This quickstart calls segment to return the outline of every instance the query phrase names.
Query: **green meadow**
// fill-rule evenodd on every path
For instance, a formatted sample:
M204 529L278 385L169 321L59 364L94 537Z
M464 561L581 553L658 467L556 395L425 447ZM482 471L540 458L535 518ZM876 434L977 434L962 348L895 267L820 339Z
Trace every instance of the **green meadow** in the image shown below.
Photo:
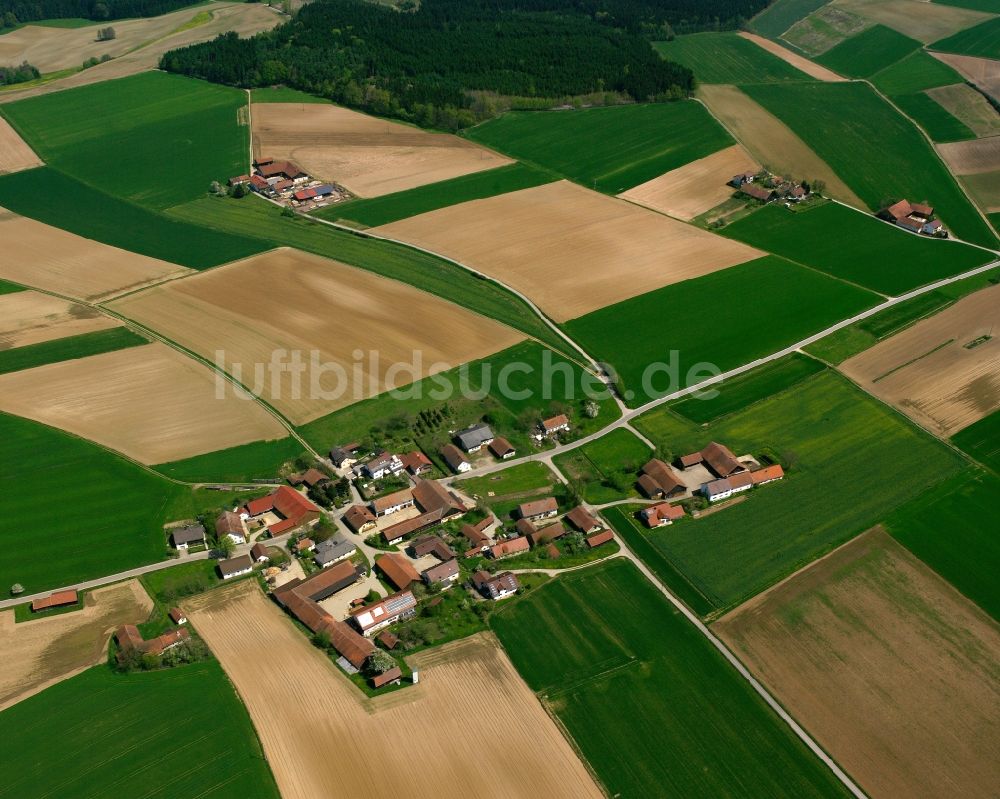
M734 143L730 135L716 122L702 105L692 100L641 105L630 105L563 111L510 112L468 130L465 134L468 138L507 154L527 164L558 173L587 187L611 194L617 194L694 160L707 156Z
M986 246L996 246L996 237L961 190L942 162L918 130L863 82L813 83L746 85L746 93L793 129L847 184L873 210L902 197L915 201L927 201L935 207L939 217L958 238Z
M255 442L151 467L157 471L171 478L188 482L248 482L258 478L272 478L277 475L281 466L304 453L304 448L297 440L289 436L280 440Z
M819 63L842 75L855 78L866 78L896 63L921 47L921 43L885 26L877 24L839 43L815 59Z
M671 41L654 43L655 48L662 56L693 69L698 82L708 84L726 84L791 81L812 81L811 77L752 42L739 36L734 32L717 33L707 32L679 36Z
M650 292L566 322L564 328L594 356L612 365L628 393L624 397L630 404L639 404L710 377L713 372L698 367L713 364L724 372L777 351L879 302L877 295L775 256L769 256ZM676 370L659 370L643 378L649 364L676 364Z
M951 440L957 446L977 460L1000 474L1000 410L992 413L955 434Z
M640 417L634 424L669 457L693 451L713 440L722 442L738 453L767 453L787 468L786 479L751 491L745 501L706 517L641 534L718 610L729 609L875 524L900 505L928 492L965 466L961 457L829 369L771 398L705 426L684 420L669 409L657 409Z
M147 339L124 327L119 327L106 330L97 331L0 351L0 374L38 367L46 364L92 356L149 343Z
M918 50L872 76L872 81L877 88L885 94L890 96L911 94L929 89L964 82L962 76L951 67L930 55L926 51Z
M887 295L898 295L916 287L970 270L991 260L991 253L951 241L936 240L916 235L834 202L792 211L774 203L723 228L723 234L805 265Z
M840 797L846 794L829 770L816 759L704 637L628 561L614 560L549 582L490 616L489 623L521 674L563 726L610 796L658 796L767 797Z
M962 122L927 94L920 92L918 93L893 97L892 101L926 131L933 141L941 143L968 140L976 138L976 134Z
M461 480L457 484L462 490L470 494L485 497L491 492L500 497L528 492L535 492L549 490L555 485L555 477L542 461L529 461L492 474Z
M1000 17L995 17L977 25L958 32L951 36L930 44L931 49L947 52L993 59L1000 59ZM995 13L999 10L992 3L989 10Z
M750 21L750 27L758 33L769 38L777 38L797 22L827 4L830 0L777 0Z
M0 797L56 796L92 799L117 795L161 799L196 797L203 799L278 799L278 792L247 712L216 660L168 669L119 675L106 666L97 666L56 684L0 713L0 733L5 738L4 777Z
M653 454L650 448L631 432L626 429L619 428L583 446L553 458L554 463L563 474L579 486L584 499L589 503L598 504L615 501L630 496L639 496L635 486L638 470Z

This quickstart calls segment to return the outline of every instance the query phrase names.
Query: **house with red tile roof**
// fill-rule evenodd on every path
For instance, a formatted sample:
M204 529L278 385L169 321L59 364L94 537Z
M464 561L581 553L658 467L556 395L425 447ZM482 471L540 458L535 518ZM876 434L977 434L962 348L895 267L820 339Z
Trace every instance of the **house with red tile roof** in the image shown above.
M556 499L552 497L547 497L542 499L523 503L517 507L517 516L521 519L526 519L530 521L535 521L552 517L558 514L558 505Z
M362 608L354 613L351 619L364 636L368 636L400 620L414 615L416 606L416 600L411 591L401 591L382 600Z
M473 574L472 579L473 586L484 596L495 601L514 595L520 587L517 577L511 572L503 572L493 576L484 570L480 570Z
M605 530L600 532L592 534L586 538L586 543L590 549L593 549L604 544L611 542L613 539L613 532L609 530Z
M52 593L47 597L34 600L31 605L31 612L39 612L48 609L76 604L79 600L78 592L75 590L66 590Z
M402 456L400 459L404 467L410 474L415 476L425 474L433 469L433 464L427 456L422 452L417 449Z
M520 537L506 539L495 544L488 551L489 556L495 559L500 559L525 552L530 549L530 543L527 537L519 536Z
M409 559L400 554L390 552L375 559L375 568L393 585L400 590L406 589L414 582L419 582L421 578Z
M564 518L577 530L584 533L590 533L602 529L603 525L588 511L582 506L578 506L566 514Z
M314 524L320 518L321 510L304 495L288 486L280 486L269 495L249 502L244 506L243 513L250 518L256 517L268 512L273 512L282 517L279 521L269 526L268 531L274 536L283 534L304 526Z
M686 493L687 487L674 472L670 466L661 460L654 458L649 461L642 467L641 474L637 482L640 489L647 498L655 499L675 497Z
M647 527L654 528L669 525L678 520L684 517L685 513L683 507L679 505L674 505L667 503L660 503L660 504L649 506L639 511L639 516Z

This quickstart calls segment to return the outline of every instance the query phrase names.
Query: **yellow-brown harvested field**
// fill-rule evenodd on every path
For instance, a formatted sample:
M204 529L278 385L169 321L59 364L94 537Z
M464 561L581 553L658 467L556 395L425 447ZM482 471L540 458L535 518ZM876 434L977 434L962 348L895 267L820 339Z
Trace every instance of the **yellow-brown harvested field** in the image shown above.
M933 3L926 0L833 0L832 6L843 8L868 19L894 29L903 34L926 44L936 41L991 18L995 15L954 6Z
M933 56L957 70L960 74L1000 101L1000 60L982 58L952 54L932 52Z
M0 238L3 254L0 258L0 278L79 299L97 301L171 278L190 273L194 270L96 242L0 208Z
M0 612L0 650L5 654L0 661L0 711L56 683L105 660L109 636L114 628L123 623L141 623L149 617L153 604L137 579L92 590L84 595L83 609L15 624L14 610Z
M256 402L241 399L226 391L224 398L217 398L215 374L207 367L159 342L103 354L0 375L0 410L42 422L99 443L146 464L159 464L264 439L284 438L286 429Z
M17 172L44 164L6 120L0 117L0 174Z
M678 168L618 195L621 198L686 221L690 220L722 203L734 193L735 189L727 183L733 175L745 172L755 172L761 167L739 144L727 148Z
M378 118L337 106L320 104L280 103L255 104L251 107L253 155L292 160L311 175L337 182L361 197L375 197L509 164L511 160L472 142L450 134L430 133L414 127Z
M420 799L527 797L598 799L604 795L492 636L481 634L409 658L410 665L420 673L420 684L368 700L251 582L214 591L183 603L183 607L228 674L249 711L283 799L342 796L375 797L405 796ZM504 731L491 747L490 730Z
M830 70L794 52L774 41L746 31L742 31L738 34L748 40L753 42L765 50L783 60L797 69L821 81L832 82L845 81L845 78Z
M32 290L0 295L0 350L18 347L119 326L120 322L93 308Z
M966 84L956 84L927 90L927 94L967 126L979 137L1000 135L1000 115L993 108L982 94Z
M116 311L135 319L210 360L223 350L226 367L244 384L256 391L298 425L390 388L404 386L421 377L497 352L523 339L522 333L402 283L321 257L289 249L279 249L126 297L111 304ZM298 353L306 367L295 391L296 376L284 369L275 384L270 378L255 386L254 369L264 370L281 352ZM410 364L417 352L422 360L415 372L401 371L397 364ZM319 366L310 365L315 352ZM347 382L341 380L337 370L342 370Z
M993 286L968 296L941 312L920 322L843 363L840 369L867 391L899 408L905 414L935 434L947 437L1000 408L1000 337L995 336L972 346L973 342L996 333L1000 325L1000 286Z
M736 87L729 85L701 85L697 94L710 110L758 162L775 172L807 180L823 180L826 184L825 194L862 209L866 206L825 162L808 147L790 128Z
M958 175L975 174L1000 170L1000 136L993 136L989 138L977 139L936 145L939 152L951 170Z
M0 63L8 63L7 58L17 59L14 64L26 58L45 72L51 70L32 60L36 57L46 64L64 63L67 68L79 66L87 57L119 53L113 60L48 83L25 89L8 89L0 92L0 103L11 102L28 97L124 77L158 67L161 57L169 50L213 39L222 33L232 31L244 37L275 27L284 19L267 5L252 3L213 2L207 5L184 9L158 17L112 22L118 36L111 42L95 42L97 26L77 29L50 28L30 25L0 38ZM204 12L211 14L211 19L186 30L177 29ZM130 46L123 47L127 35Z
M863 535L737 609L712 627L788 710L873 799L905 797L988 799L1000 783L1000 736L996 727L1000 712L1000 631L995 622L885 533L877 529Z
M1000 212L1000 170L993 172L987 172L960 177L960 181L972 195L985 212L989 213Z
M673 283L710 273L762 256L759 251L620 200L603 195L566 181L557 182L445 208L372 229L377 234L403 241L447 255L505 283L532 299L548 316L560 322Z

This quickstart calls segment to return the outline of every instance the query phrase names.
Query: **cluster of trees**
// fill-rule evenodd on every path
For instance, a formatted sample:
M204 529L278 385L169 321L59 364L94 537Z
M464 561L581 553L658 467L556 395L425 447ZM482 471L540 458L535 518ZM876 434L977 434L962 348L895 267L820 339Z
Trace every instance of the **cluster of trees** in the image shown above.
M96 57L90 57L85 60L82 65L82 69L87 69L96 65L110 61L113 58L108 54L104 54L99 59Z
M8 26L39 20L71 18L82 18L94 20L105 20L157 16L190 5L191 0L0 0L0 15ZM8 23L8 18L13 18L13 23Z
M197 662L208 659L210 655L208 648L201 639L193 637L182 643L157 655L150 653L143 653L137 650L120 650L113 663L118 671L126 673L136 671L149 671Z
M325 508L340 507L350 500L350 482L346 477L308 488L307 493L309 498L315 503Z
M616 25L617 15L572 0L424 0L414 12L404 12L360 0L318 0L302 8L292 22L245 40L230 32L210 42L168 52L161 61L162 69L241 87L283 84L380 115L402 118L426 127L454 130L471 125L495 111L474 101L473 92L486 92L505 97L560 98L609 91L639 102L685 97L694 87L693 75L686 67L661 59L631 24ZM657 3L649 0L637 7L672 6L674 0ZM716 5L685 0L676 0L682 6ZM624 0L609 0L612 8L629 6ZM759 0L727 0L737 7Z
M116 39L116 32L114 28L110 26L98 29L96 40L99 41L108 41Z
M25 82L39 78L41 74L37 68L25 61L17 66L0 66L0 85L7 85Z

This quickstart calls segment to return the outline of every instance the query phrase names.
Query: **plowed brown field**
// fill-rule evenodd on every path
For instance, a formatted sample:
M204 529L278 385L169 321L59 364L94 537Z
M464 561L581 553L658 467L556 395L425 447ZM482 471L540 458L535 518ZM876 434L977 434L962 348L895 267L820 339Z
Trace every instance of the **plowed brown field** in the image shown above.
M832 71L792 51L776 42L753 33L742 31L738 34L744 38L755 43L763 49L776 56L802 72L819 80L829 82L839 82L847 79Z
M1000 135L1000 115L979 91L965 84L954 85L928 89L926 93L967 126L979 137Z
M0 208L0 241L3 247L0 262L0 278L76 298L96 301L173 277L194 273L191 269L126 251L87 239Z
M994 337L971 348L967 346L981 336L995 334L1000 326L1000 286L994 286L968 296L941 312L920 322L841 364L840 369L867 391L896 406L905 414L935 434L946 437L1000 408L1000 338Z
M226 367L243 383L257 391L298 425L394 386L404 386L421 377L503 350L524 337L514 330L410 286L335 261L284 248L113 301L111 307L215 362L217 351L223 351ZM286 369L272 382L268 365L283 353L298 353L305 367L300 380ZM418 352L422 362L416 372L399 371L397 364L410 364ZM343 383L333 368L323 370L323 363L338 364L347 380ZM318 363L314 369L310 361L315 351ZM262 377L258 382L254 376L258 364Z
M23 291L0 295L0 350L18 347L119 326L119 322L95 309L66 300L33 291Z
M760 251L565 181L448 207L373 229L377 234L400 240L449 256L507 284L527 296L555 321L563 321L670 284L711 273L764 255Z
M958 175L978 174L1000 170L1000 135L985 138L935 145L945 161L954 173Z
M511 160L471 142L449 134L430 133L417 128L378 118L337 106L318 104L279 103L252 105L253 155L293 160L311 175L338 182L362 197L375 197L508 164Z
M412 657L409 664L420 672L420 684L369 700L250 582L206 594L183 603L186 612L221 663L247 706L283 799L315 799L319 797L409 797L413 799L490 798L600 799L602 793L492 636L482 634ZM504 730L501 739L489 744L492 730Z
M688 221L722 203L734 193L735 189L727 184L733 175L745 172L756 172L760 165L738 144L680 167L622 193L619 197L680 219Z
M881 23L925 44L939 40L990 18L991 14L955 6L917 0L833 0L832 6L843 8L877 23Z
M130 581L92 590L84 596L84 606L81 610L15 624L14 610L0 612L0 685L0 711L105 659L107 643L112 630L119 624L144 622L148 617L154 605L137 580Z
M12 173L42 165L43 163L6 120L0 117L0 174Z
M160 464L263 439L284 438L286 429L257 403L241 399L226 391L224 400L216 397L216 380L210 369L160 343L151 344L0 375L0 410L42 422L97 442L147 464Z
M1000 60L982 58L952 54L933 52L933 56L957 70L962 76L979 86L1000 101Z
M1000 631L995 622L886 534L872 530L735 610L712 627L790 712L873 799L896 799L900 797L988 799L1000 783Z

